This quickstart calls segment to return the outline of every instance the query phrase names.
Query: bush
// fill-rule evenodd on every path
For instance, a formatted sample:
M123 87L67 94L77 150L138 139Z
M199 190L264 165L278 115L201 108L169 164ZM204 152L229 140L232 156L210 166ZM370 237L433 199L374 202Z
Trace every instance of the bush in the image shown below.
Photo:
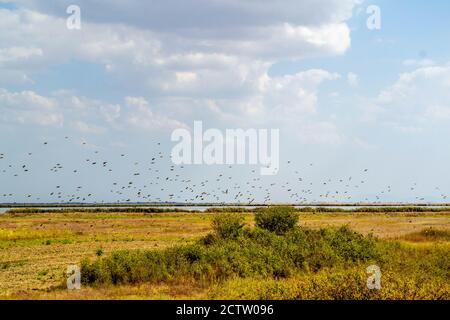
M297 225L298 221L298 213L294 207L284 207L279 206L275 207L271 207L267 208L261 210L255 214L255 218L256 226L260 228L265 229L280 235L284 234L289 231L293 229Z
M228 214L219 214L214 217L212 223L213 229L217 236L223 239L235 239L241 235L244 225L242 215L237 214L226 213Z
M84 260L81 266L82 284L119 284L169 281L185 279L211 283L237 277L259 277L277 279L283 279L299 272L316 271L326 268L351 266L358 262L379 261L379 255L375 238L366 237L345 228L334 230L309 230L296 227L284 235L278 235L273 232L259 228L241 230L241 227L227 229L226 235L231 235L235 238L221 238L217 234L213 234L193 244L159 250L131 250L117 251L108 256L101 256L94 261ZM218 226L228 225L229 221L241 221L239 216L228 217L220 214ZM240 231L230 233L229 230Z
M337 254L346 260L356 262L364 261L372 257L377 256L377 250L375 242L372 235L364 236L363 235L353 231L347 226L341 226L338 230L332 231L324 229L323 233L326 240Z

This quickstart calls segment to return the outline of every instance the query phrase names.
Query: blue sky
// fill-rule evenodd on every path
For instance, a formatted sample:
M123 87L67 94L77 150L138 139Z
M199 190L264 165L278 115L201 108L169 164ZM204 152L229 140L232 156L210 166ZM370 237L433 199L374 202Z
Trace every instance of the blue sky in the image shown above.
M20 0L0 3L0 29L9 31L0 34L0 159L0 202L109 201L187 201L204 192L203 201L232 201L237 193L237 200L261 202L269 193L271 201L377 201L444 202L450 194L448 141L450 116L450 44L448 40L450 3L446 1L358 1L354 0L286 1L284 5L272 2L234 1L185 1L185 7L174 1L156 2L151 5L133 1L123 2L78 1L81 11L82 30L68 30L66 8L72 1L49 2ZM208 128L280 128L280 170L276 176L260 177L257 166L198 166L172 167L169 155L174 143L170 141L171 132L177 128L192 128L194 120L201 120ZM381 30L369 30L366 26L368 5L377 5L381 11ZM52 170L57 163L64 168Z

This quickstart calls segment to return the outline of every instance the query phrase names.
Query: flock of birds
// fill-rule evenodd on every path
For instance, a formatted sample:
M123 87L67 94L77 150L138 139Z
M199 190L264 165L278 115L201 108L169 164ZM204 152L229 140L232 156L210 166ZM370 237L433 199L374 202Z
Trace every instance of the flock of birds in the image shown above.
M76 165L57 162L45 169L50 174L56 175L59 182L46 192L41 188L38 194L4 192L3 188L7 188L10 180L26 177L32 178L33 170L38 170L42 174L42 167L36 168L33 164L34 153L30 152L25 153L27 161L11 163L7 153L0 153L0 193L0 203L44 203L136 203L140 202L153 203L183 203L194 204L198 203L225 204L267 204L275 202L288 202L294 204L352 202L381 202L392 194L393 189L390 184L371 198L355 199L354 195L367 183L369 169L364 169L354 175L336 179L325 179L319 182L307 178L306 171L314 166L313 162L300 169L290 159L283 164L290 171L286 180L269 176L259 176L259 170L250 168L247 172L248 178L243 179L242 166L238 172L236 166L229 165L216 167L221 171L209 174L201 172L197 173L190 172L185 165L174 165L162 150L161 143L157 142L154 147L154 155L144 161L134 161L125 153L117 154L115 158L108 158L99 151L87 147L84 154L89 155ZM98 189L92 187L92 180L86 184L72 185L86 179L96 179L95 183L101 186L101 196ZM447 196L436 186L436 191L443 202L447 201ZM42 152L47 152L46 148L51 148L50 142L42 142ZM407 192L413 193L417 188L417 183L413 183ZM425 197L415 196L415 201L425 201ZM51 181L55 181L54 177L42 182L45 186ZM105 192L109 193L108 201L103 200ZM279 195L283 195L282 201L276 201ZM87 146L87 142L82 142L82 146ZM65 140L71 140L66 135Z

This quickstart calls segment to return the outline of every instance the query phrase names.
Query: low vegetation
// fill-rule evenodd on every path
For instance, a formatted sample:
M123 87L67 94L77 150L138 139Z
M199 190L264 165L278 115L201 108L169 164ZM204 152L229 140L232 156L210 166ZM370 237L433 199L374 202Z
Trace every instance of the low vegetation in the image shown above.
M275 207L257 211L255 228L244 228L242 219L236 214L219 214L212 221L214 232L192 244L160 250L123 250L92 260L83 260L81 266L82 284L94 286L193 281L210 288L209 296L213 298L276 299L450 299L450 262L448 247L412 248L393 241L379 240L369 235L364 236L344 226L336 229L311 230L297 226L298 213L290 207ZM372 264L379 265L385 274L382 290L369 290L366 285L367 276L365 268Z
M449 299L450 267L449 212L365 212L337 211L332 208L310 208L296 209L276 206L269 208L214 208L204 212L176 212L168 208L129 208L113 208L103 207L98 210L69 208L65 211L47 209L34 213L0 214L0 298L14 299L242 299ZM83 284L81 290L66 290L64 276L67 265L79 265L83 270ZM368 290L366 284L367 278L366 267L377 264L382 271L381 290ZM267 223L256 223L256 215L264 216ZM288 219L291 215L300 219ZM326 209L331 212L317 212Z
M279 236L269 231L261 229L245 230L241 237L236 237L236 233L231 233L232 238L222 238L218 234L213 240L209 237L191 245L158 251L122 251L114 252L108 257L91 262L83 260L82 267L82 279L84 284L122 284L137 283L149 281L156 282L190 278L200 281L213 282L235 277L246 277L259 276L275 278L285 278L300 270L307 271L317 271L325 267L340 266L358 262L375 261L380 257L376 248L375 239L364 237L351 231L344 227L337 230L305 231L299 229L293 230L283 236Z
M405 240L416 242L430 242L450 241L450 231L446 230L439 230L431 228L427 228L422 230L421 231L408 234L402 237Z
M284 279L263 278L235 278L223 283L217 284L210 290L208 298L215 299L275 300L384 300L450 300L450 285L441 279L418 273L413 274L397 272L390 270L382 272L381 290L369 290L366 285L368 275L363 268L354 267L347 269L340 269L336 268L323 270L316 273L308 273L298 274L292 277Z
M155 208L143 208L137 207L131 208L65 208L61 209L43 208L44 209L36 208L16 208L6 211L6 214L11 215L33 214L52 213L90 213L94 214L101 213L187 213L198 212L183 209Z

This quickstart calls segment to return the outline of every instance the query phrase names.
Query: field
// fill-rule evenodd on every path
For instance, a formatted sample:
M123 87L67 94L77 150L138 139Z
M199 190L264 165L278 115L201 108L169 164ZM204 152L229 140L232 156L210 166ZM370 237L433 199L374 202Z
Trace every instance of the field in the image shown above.
M254 214L250 212L238 213L243 217L246 231L239 239L218 241L210 245L203 244L212 232L212 222L217 213L153 212L78 212L69 210L65 212L1 214L0 219L0 297L8 299L254 299L343 299L349 298L402 299L450 299L450 212L443 211L403 212L300 212L298 235L320 242L321 247L333 243L342 247L342 240L352 244L351 250L360 250L354 259L346 244L345 251L329 253L334 260L322 255L322 251L307 253L300 267L279 262L276 250L263 252L260 259L268 259L267 265L249 264L244 272L230 261L231 271L218 273L216 264L209 259L223 248L237 251L244 244L263 251L262 240L267 247L278 246L288 247L297 245L290 235L283 236L258 233L254 226ZM102 266L122 261L134 273L133 266L152 266L150 261L155 256L168 266L165 272L145 276L125 274L113 281L96 270ZM95 275L94 280L84 281L81 290L68 290L64 287L66 266L83 264L85 269ZM366 266L380 264L383 290L373 293L366 288ZM180 275L169 273L173 263L168 256L188 252L191 257L193 248L200 252L189 264L180 266ZM237 261L248 257L237 253L232 257ZM366 244L375 250L373 254L365 252ZM365 236L353 235L349 230L355 231ZM187 248L178 251L169 248ZM320 234L319 229L329 230Z

